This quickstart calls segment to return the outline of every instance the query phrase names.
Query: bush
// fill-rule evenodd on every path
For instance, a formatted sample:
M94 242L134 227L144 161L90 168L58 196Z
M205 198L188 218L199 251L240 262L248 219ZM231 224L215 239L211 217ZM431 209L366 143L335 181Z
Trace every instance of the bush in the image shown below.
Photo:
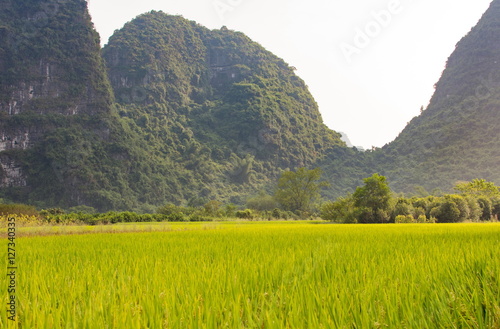
M390 219L389 215L386 211L382 209L378 209L374 210L370 208L364 207L360 207L362 208L355 208L355 212L354 213L358 223L368 224L373 223L388 223Z
M356 217L353 198L349 196L344 198L341 198L334 202L325 203L321 208L320 213L321 218L325 220L341 223L356 223Z
M171 213L171 214L166 216L167 220L167 221L174 222L184 222L188 221L188 219L183 213L177 212L179 213Z
M236 212L236 217L240 219L254 219L255 217L255 216L254 212L250 209L244 209L246 210L241 210Z
M231 218L229 217L234 217L236 213L237 206L231 203L226 205L225 204L224 210L224 214L225 216Z
M33 206L22 204L0 204L0 215L18 215L35 216L39 216L39 214L35 207Z
M393 218L395 218L399 215L403 215L407 216L413 214L415 209L414 208L409 202L409 200L400 198L402 199L398 199L396 204L392 212Z
M395 223L399 224L406 223L415 223L415 220L412 215L397 215L395 218Z
M212 221L211 218L204 216L199 212L196 212L192 214L188 217L188 220L191 222L203 222Z
M44 216L54 215L58 215L65 214L65 211L59 208L52 208L48 209L45 209L40 211L40 215Z
M477 198L473 196L466 196L465 198L468 204L469 210L470 210L469 215L469 220L473 222L477 222L481 220L482 210Z
M446 201L455 203L460 213L457 220L454 222L462 222L466 220L470 219L470 209L467 202L463 196L459 195L446 195L445 198Z
M168 216L172 214L182 212L182 211L181 207L179 207L173 204L170 203L157 209L157 213Z
M248 198L247 205L246 203L247 208L256 210L261 211L271 211L277 207L278 205L274 197L263 193L262 193L257 196L249 199Z
M431 210L430 215L435 218L441 223L455 223L460 221L460 211L457 205L452 201L448 200L437 206Z
M418 218L422 216L426 218L427 218L426 215L426 210L424 208L416 207L418 208L414 208L414 210L413 214L415 218Z
M488 198L484 197L480 197L477 201L481 210L479 219L482 221L489 221L492 219L493 215L493 206L492 201Z
M138 221L141 222L154 222L155 220L152 214L141 214L143 215L139 215Z
M222 205L222 203L218 201L209 201L203 206L205 214L209 216L218 217L222 216L221 215L220 212L220 208Z
M500 197L495 197L493 198L492 199L492 216L497 218L495 219L498 220L500 219Z
M138 220L139 218L137 214L132 212L123 212L117 215L118 221L118 222L127 223L137 222L140 220Z

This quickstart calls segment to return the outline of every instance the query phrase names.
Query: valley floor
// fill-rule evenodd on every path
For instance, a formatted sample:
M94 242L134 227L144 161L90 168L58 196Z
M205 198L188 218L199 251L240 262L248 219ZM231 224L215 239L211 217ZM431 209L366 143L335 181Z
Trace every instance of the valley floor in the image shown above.
M16 321L9 320L4 309L0 314L0 327L51 328L420 328L500 328L500 254L500 224L329 225L317 222L241 222L124 224L87 227L20 227L19 232L25 236L17 238ZM8 286L8 276L1 275L2 303L7 304L9 297L3 288ZM0 265L7 269L7 255L3 256Z

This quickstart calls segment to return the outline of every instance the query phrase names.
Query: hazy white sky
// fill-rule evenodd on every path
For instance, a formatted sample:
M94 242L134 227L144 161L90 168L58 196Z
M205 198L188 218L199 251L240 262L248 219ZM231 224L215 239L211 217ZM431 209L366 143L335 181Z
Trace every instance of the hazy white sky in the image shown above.
M393 140L410 120L418 114L422 105L426 106L448 58L457 43L477 22L492 0L268 0L89 0L89 8L96 28L105 44L112 33L139 14L155 9L171 14L178 14L212 29L224 26L242 32L298 69L297 74L303 78L318 103L325 122L330 128L347 133L353 144L369 148L383 145Z

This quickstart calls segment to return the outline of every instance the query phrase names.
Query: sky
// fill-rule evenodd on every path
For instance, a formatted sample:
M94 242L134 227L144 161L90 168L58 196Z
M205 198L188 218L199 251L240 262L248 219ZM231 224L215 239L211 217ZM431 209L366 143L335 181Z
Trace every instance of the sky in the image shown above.
M365 148L380 147L394 140L412 118L418 115L422 106L427 106L443 70L458 41L469 32L489 6L490 0L260 0L88 0L90 13L104 45L113 32L138 15L151 10L159 10L195 21L211 29L223 27L242 32L297 69L296 73L305 81L317 102L325 124L332 129L346 134L354 145Z

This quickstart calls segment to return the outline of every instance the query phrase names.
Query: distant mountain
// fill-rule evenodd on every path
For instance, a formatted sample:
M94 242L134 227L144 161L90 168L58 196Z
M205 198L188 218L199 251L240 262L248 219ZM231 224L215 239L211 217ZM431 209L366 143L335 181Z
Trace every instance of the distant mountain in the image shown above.
M381 149L363 152L354 147L344 138L324 125L317 105L305 84L288 64L242 34L225 28L210 30L184 18L154 11L139 16L117 31L102 50L84 0L0 0L0 178L0 200L31 203L43 207L88 205L102 211L127 209L149 211L168 202L194 206L213 200L243 205L248 197L264 190L271 191L282 170L320 166L331 186L323 196L334 198L353 191L365 178L376 172L387 176L394 190L410 192L415 187L450 189L456 181L481 178L500 183L500 69L500 0L495 0L478 24L456 47L439 82L429 107L418 117L414 118L395 141Z
M288 64L242 34L225 29L211 31L184 18L154 11L137 17L114 34L103 51L106 67L103 63L97 34L94 30L84 0L59 1L45 0L34 5L28 0L14 1L0 0L3 9L0 30L0 66L5 67L0 78L0 133L4 136L0 158L1 195L10 200L68 207L83 204L103 210L149 207L170 202L196 205L213 199L243 204L248 196L264 188L270 188L283 169L312 165L329 149L345 145L337 134L323 124L317 105L303 82Z
M282 168L308 165L315 161L326 149L335 145L344 145L338 134L330 130L324 125L316 103L303 82L288 64L242 34L224 28L212 31L180 17L154 11L137 17L113 35L104 50L110 78L119 104L123 105L123 111L138 112L192 130L192 141L209 148L214 155L223 154L241 157L250 154L256 158ZM157 133L171 131L171 127L161 124L146 127Z
M345 145L338 134L330 130L324 125L316 103L303 82L289 65L241 33L224 28L212 31L181 17L153 11L136 18L114 34L104 49L110 79L118 102L121 116L132 119L157 153L174 160L204 184L202 189L194 189L188 185L184 193L184 199L202 198L207 199L214 198L243 204L247 194L271 185L283 169L310 166L330 148Z
M436 85L435 93L427 109L419 116L412 120L395 141L384 147L381 152L384 158L379 165L380 170L388 174L397 190L410 191L413 185L421 185L430 190L435 188L450 189L456 181L481 178L500 183L500 98L500 0L495 0L476 26L458 43L454 52L449 58L441 78Z

